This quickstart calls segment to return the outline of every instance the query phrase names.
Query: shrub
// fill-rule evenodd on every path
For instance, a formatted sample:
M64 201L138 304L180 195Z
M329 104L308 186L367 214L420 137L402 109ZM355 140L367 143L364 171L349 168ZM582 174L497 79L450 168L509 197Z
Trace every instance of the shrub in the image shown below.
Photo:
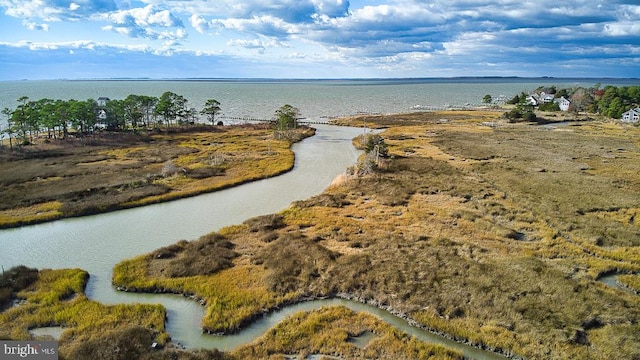
M253 232L264 231L270 231L279 229L285 227L284 218L281 214L272 214L263 216L253 217L243 222L249 227L249 231Z
M544 103L540 105L539 106L539 110L542 111L551 111L555 112L556 111L560 111L560 107L559 107L558 103L554 102L550 102L548 103Z
M225 172L223 168L217 167L201 167L199 168L191 169L187 171L188 177L195 179L202 179L211 177L224 175Z
M520 121L518 120L522 119L522 113L516 109L513 109L503 114L503 118L510 120L511 122Z
M388 157L388 149L386 144L381 136L377 134L371 134L367 135L365 143L365 148L364 146L365 153L369 153L377 151L377 155L381 157Z
M152 345L155 336L152 330L139 326L134 326L126 328L109 331L87 341L80 342L78 346L63 352L65 358L81 360L85 359L90 360L99 360L104 359L115 360L120 359L124 360L133 359L139 359L144 354L152 351Z
M0 310L11 303L10 302L13 298L15 293L26 288L27 287L37 280L38 274L38 269L29 268L24 266L16 266L5 272L0 275Z
M255 256L253 261L262 265L272 272L267 279L270 290L285 293L303 288L309 284L332 263L339 255L303 236L291 234L286 234L272 242Z
M174 162L169 160L170 161L168 161L164 163L161 171L161 176L166 177L174 175L184 170L177 166Z
M212 274L224 269L234 266L232 260L239 255L233 250L234 245L221 235L214 234L206 235L195 241L177 243L182 249L175 252L173 257L166 265L165 274L170 277L180 277ZM164 251L169 254L168 246Z
M522 116L524 121L528 122L532 122L536 121L536 116L534 112L532 111L527 111Z
M152 254L152 258L163 259L172 258L174 257L185 248L187 244L187 240L181 240L180 242L155 250Z
M307 200L303 200L294 202L294 206L298 208L308 208L316 206L320 206L337 208L341 208L351 204L346 198L346 194L331 194L326 192L319 195L314 196Z

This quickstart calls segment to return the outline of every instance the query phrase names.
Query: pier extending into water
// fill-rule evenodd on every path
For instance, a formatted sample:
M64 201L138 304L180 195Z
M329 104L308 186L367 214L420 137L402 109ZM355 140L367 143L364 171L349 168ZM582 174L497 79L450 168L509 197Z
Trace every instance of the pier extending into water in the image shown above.
M235 122L250 123L274 123L277 121L274 119L267 119L244 116L246 117L223 116L218 117L219 120L230 120ZM313 120L305 118L297 120L298 124L305 125L315 124L330 125L329 119L319 119Z

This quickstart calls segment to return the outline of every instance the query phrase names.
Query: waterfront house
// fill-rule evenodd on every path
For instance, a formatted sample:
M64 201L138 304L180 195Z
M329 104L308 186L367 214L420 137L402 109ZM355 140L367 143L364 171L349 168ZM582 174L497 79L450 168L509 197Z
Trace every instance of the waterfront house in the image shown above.
M539 96L540 101L543 103L550 103L554 101L554 95L552 94L548 94L544 92L541 92Z
M94 129L97 130L105 130L107 127L107 120L108 116L106 111L104 109L100 109L97 114L97 120L95 124L94 125Z
M98 107L104 107L106 106L108 101L110 101L111 100L107 97L99 97L96 101Z
M630 110L622 114L621 122L635 123L639 121L640 121L640 107L638 107Z
M98 111L97 118L99 122L101 121L103 122L107 120L107 114L105 110L103 109L101 109Z
M571 104L571 102L563 96L561 97L553 100L553 101L558 104L559 107L561 111L568 111Z

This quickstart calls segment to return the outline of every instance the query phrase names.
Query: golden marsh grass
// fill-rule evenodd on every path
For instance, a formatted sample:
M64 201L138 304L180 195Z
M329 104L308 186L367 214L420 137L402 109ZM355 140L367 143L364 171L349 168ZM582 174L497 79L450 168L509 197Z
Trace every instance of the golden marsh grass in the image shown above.
M69 139L27 148L17 153L5 148L0 155L0 183L4 187L0 197L0 228L101 212L171 200L213 191L247 182L277 175L293 168L294 155L290 149L291 143L313 134L313 129L302 128L295 130L296 135L277 139L269 126L231 126L227 127L212 127L210 131L163 133L107 134L100 138L82 141Z
M584 121L543 125L503 123L494 112L446 112L358 118L343 123L381 128L390 156L380 170L366 177L346 178L318 196L296 202L281 213L254 218L191 242L177 244L175 254L158 257L156 252L121 262L114 270L114 284L132 290L182 292L202 299L207 309L203 326L212 332L237 330L260 313L303 297L345 295L390 309L416 321L419 325L463 341L531 359L640 358L640 301L637 294L608 286L597 279L603 274L620 273L618 281L636 290L640 271L640 230L638 222L640 171L640 128L605 120ZM293 354L326 354L344 357L417 358L433 356L457 358L459 354L417 343L377 322L374 318L337 307L296 315L268 332L264 337L226 356L241 358L268 357L279 358ZM366 350L355 347L347 339L367 330L379 336ZM205 273L177 276L187 260ZM218 241L230 242L233 255L226 251L207 251ZM192 249L203 249L203 256Z

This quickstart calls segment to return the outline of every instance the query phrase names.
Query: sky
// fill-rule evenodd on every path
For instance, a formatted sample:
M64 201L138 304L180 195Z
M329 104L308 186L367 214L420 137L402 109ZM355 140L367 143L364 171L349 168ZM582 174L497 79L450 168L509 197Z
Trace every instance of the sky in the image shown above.
M640 0L236 0L0 0L0 80L41 79L148 78L392 78L480 76L640 78Z

